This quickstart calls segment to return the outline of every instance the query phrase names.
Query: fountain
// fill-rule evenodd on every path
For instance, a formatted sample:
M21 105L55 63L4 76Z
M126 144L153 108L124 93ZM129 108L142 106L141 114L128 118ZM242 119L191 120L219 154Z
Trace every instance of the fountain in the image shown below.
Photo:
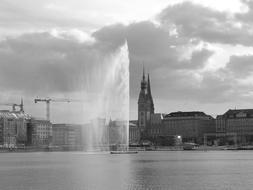
M92 81L90 85L97 87L94 93L89 95L95 98L90 98L92 103L89 108L93 114L93 118L89 125L86 126L85 132L85 146L87 151L95 151L124 150L124 151L128 150L129 138L129 66L128 47L126 42L124 45L119 48L113 53L108 56L99 59L100 63L99 68L94 67L91 73L94 76L88 81Z

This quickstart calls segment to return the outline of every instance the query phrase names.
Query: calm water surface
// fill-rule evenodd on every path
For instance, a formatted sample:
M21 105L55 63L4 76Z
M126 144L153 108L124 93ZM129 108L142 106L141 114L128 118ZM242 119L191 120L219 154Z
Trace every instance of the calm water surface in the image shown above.
M138 154L122 155L98 154L87 154L79 152L23 153L4 153L0 154L0 189L3 190L121 190L168 190L218 190L222 189L229 190L253 190L253 151L210 151L206 152L182 151L171 151L169 152L139 152Z

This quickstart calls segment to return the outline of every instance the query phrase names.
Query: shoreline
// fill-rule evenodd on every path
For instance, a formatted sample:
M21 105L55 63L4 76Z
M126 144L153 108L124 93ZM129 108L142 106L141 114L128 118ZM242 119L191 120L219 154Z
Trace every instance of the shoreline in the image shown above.
M127 150L131 151L146 152L153 151L151 152L172 151L238 151L249 150L253 150L253 146L237 146L239 147L233 146L200 146L196 149L192 150L184 150L182 146L177 146L173 147L137 147L135 148L131 147ZM39 147L41 148L27 147L25 148L11 148L13 149L4 148L0 149L0 153L23 153L28 152L26 153L33 152L81 152L89 152L89 151L84 151L79 149L70 149L68 150L61 147L57 148ZM90 151L90 152L93 152L94 151Z

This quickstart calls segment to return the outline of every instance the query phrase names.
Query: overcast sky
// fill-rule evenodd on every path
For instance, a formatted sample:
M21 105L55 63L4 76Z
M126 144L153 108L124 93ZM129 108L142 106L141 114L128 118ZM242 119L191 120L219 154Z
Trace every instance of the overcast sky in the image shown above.
M0 6L0 102L20 102L20 96L24 98L26 112L38 117L45 117L45 104L33 104L34 97L59 97L80 98L81 80L88 86L91 79L86 77L91 73L90 69L95 67L101 58L112 53L127 40L129 49L130 67L130 119L137 119L137 102L142 72L142 63L150 74L152 91L156 112L167 113L174 111L200 110L212 115L221 114L231 108L253 108L253 1L241 0L222 0L218 1L206 0L183 1L175 0L127 0L94 0L90 1L76 0L24 0L20 1L12 0L2 0ZM65 122L74 123L83 122L80 118L80 113L89 114L77 103L52 103L51 108L53 122ZM1 106L1 110L9 108Z

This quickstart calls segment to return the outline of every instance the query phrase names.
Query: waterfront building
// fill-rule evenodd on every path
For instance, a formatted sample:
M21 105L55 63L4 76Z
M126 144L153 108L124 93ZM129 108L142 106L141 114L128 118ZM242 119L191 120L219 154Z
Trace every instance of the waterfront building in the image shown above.
M53 132L53 136L52 143L53 145L58 146L66 150L82 150L83 145L82 138L82 131L83 125L77 124L53 124L52 128Z
M106 125L106 119L104 118L96 118L91 121L91 126L90 124L88 135L91 135L91 141L94 148L103 149L107 147L108 147L109 142L109 136L108 125Z
M217 116L216 123L216 132L219 133L223 133L226 138L226 143L231 144L232 144L236 143L244 145L253 144L253 109L230 109L222 115Z
M164 130L163 131L164 126L163 124L164 114L159 113L155 113L151 115L151 119L150 123L147 127L147 133L148 137L156 138L157 137L165 135L163 134Z
M225 121L226 121L223 116L224 115L217 115L216 120L216 133L225 133L226 131L226 127L225 129L226 126Z
M82 125L82 137L83 149L87 151L106 150L110 149L109 148L109 133L108 124L106 124L106 119L104 118L97 118L92 120L90 121L92 122Z
M143 74L141 82L141 87L139 95L138 104L138 121L137 125L140 135L140 143L148 140L155 144L162 145L172 145L178 143L178 137L184 142L188 142L203 143L205 133L215 133L215 119L209 115L199 111L179 112L173 112L169 114L155 113L154 110L154 104L151 92L150 78L148 74L147 80L143 69Z
M202 144L204 141L204 134L207 133L214 133L215 131L215 119L211 116L199 111L192 111L190 112L173 112L165 116L163 120L162 121L163 128L162 130L162 134L165 134L169 136L173 136L173 135L181 137L183 142L191 142L198 143Z
M129 121L129 143L130 147L132 145L139 145L140 139L140 131L137 124L138 121L136 120L131 120L133 121Z
M31 117L30 115L26 114L22 111L14 111L4 110L0 110L0 145L3 147L8 148L12 148L16 147L20 145L24 145L26 143L27 139L27 125L28 121Z
M128 123L127 121L119 120L113 120L115 121L110 120L108 126L109 124L109 144L111 145L124 146L127 141L127 131L126 126L127 128ZM122 144L123 143L125 144Z
M0 113L0 145L4 148L12 148L28 146L31 146L49 145L52 139L52 125L49 121L40 119L33 118L31 115L27 114L22 110L21 111L17 111L1 110Z
M32 117L29 121L27 128L27 144L30 145L39 147L42 146L47 146L51 145L52 141L52 124L50 121L42 119L40 119Z

